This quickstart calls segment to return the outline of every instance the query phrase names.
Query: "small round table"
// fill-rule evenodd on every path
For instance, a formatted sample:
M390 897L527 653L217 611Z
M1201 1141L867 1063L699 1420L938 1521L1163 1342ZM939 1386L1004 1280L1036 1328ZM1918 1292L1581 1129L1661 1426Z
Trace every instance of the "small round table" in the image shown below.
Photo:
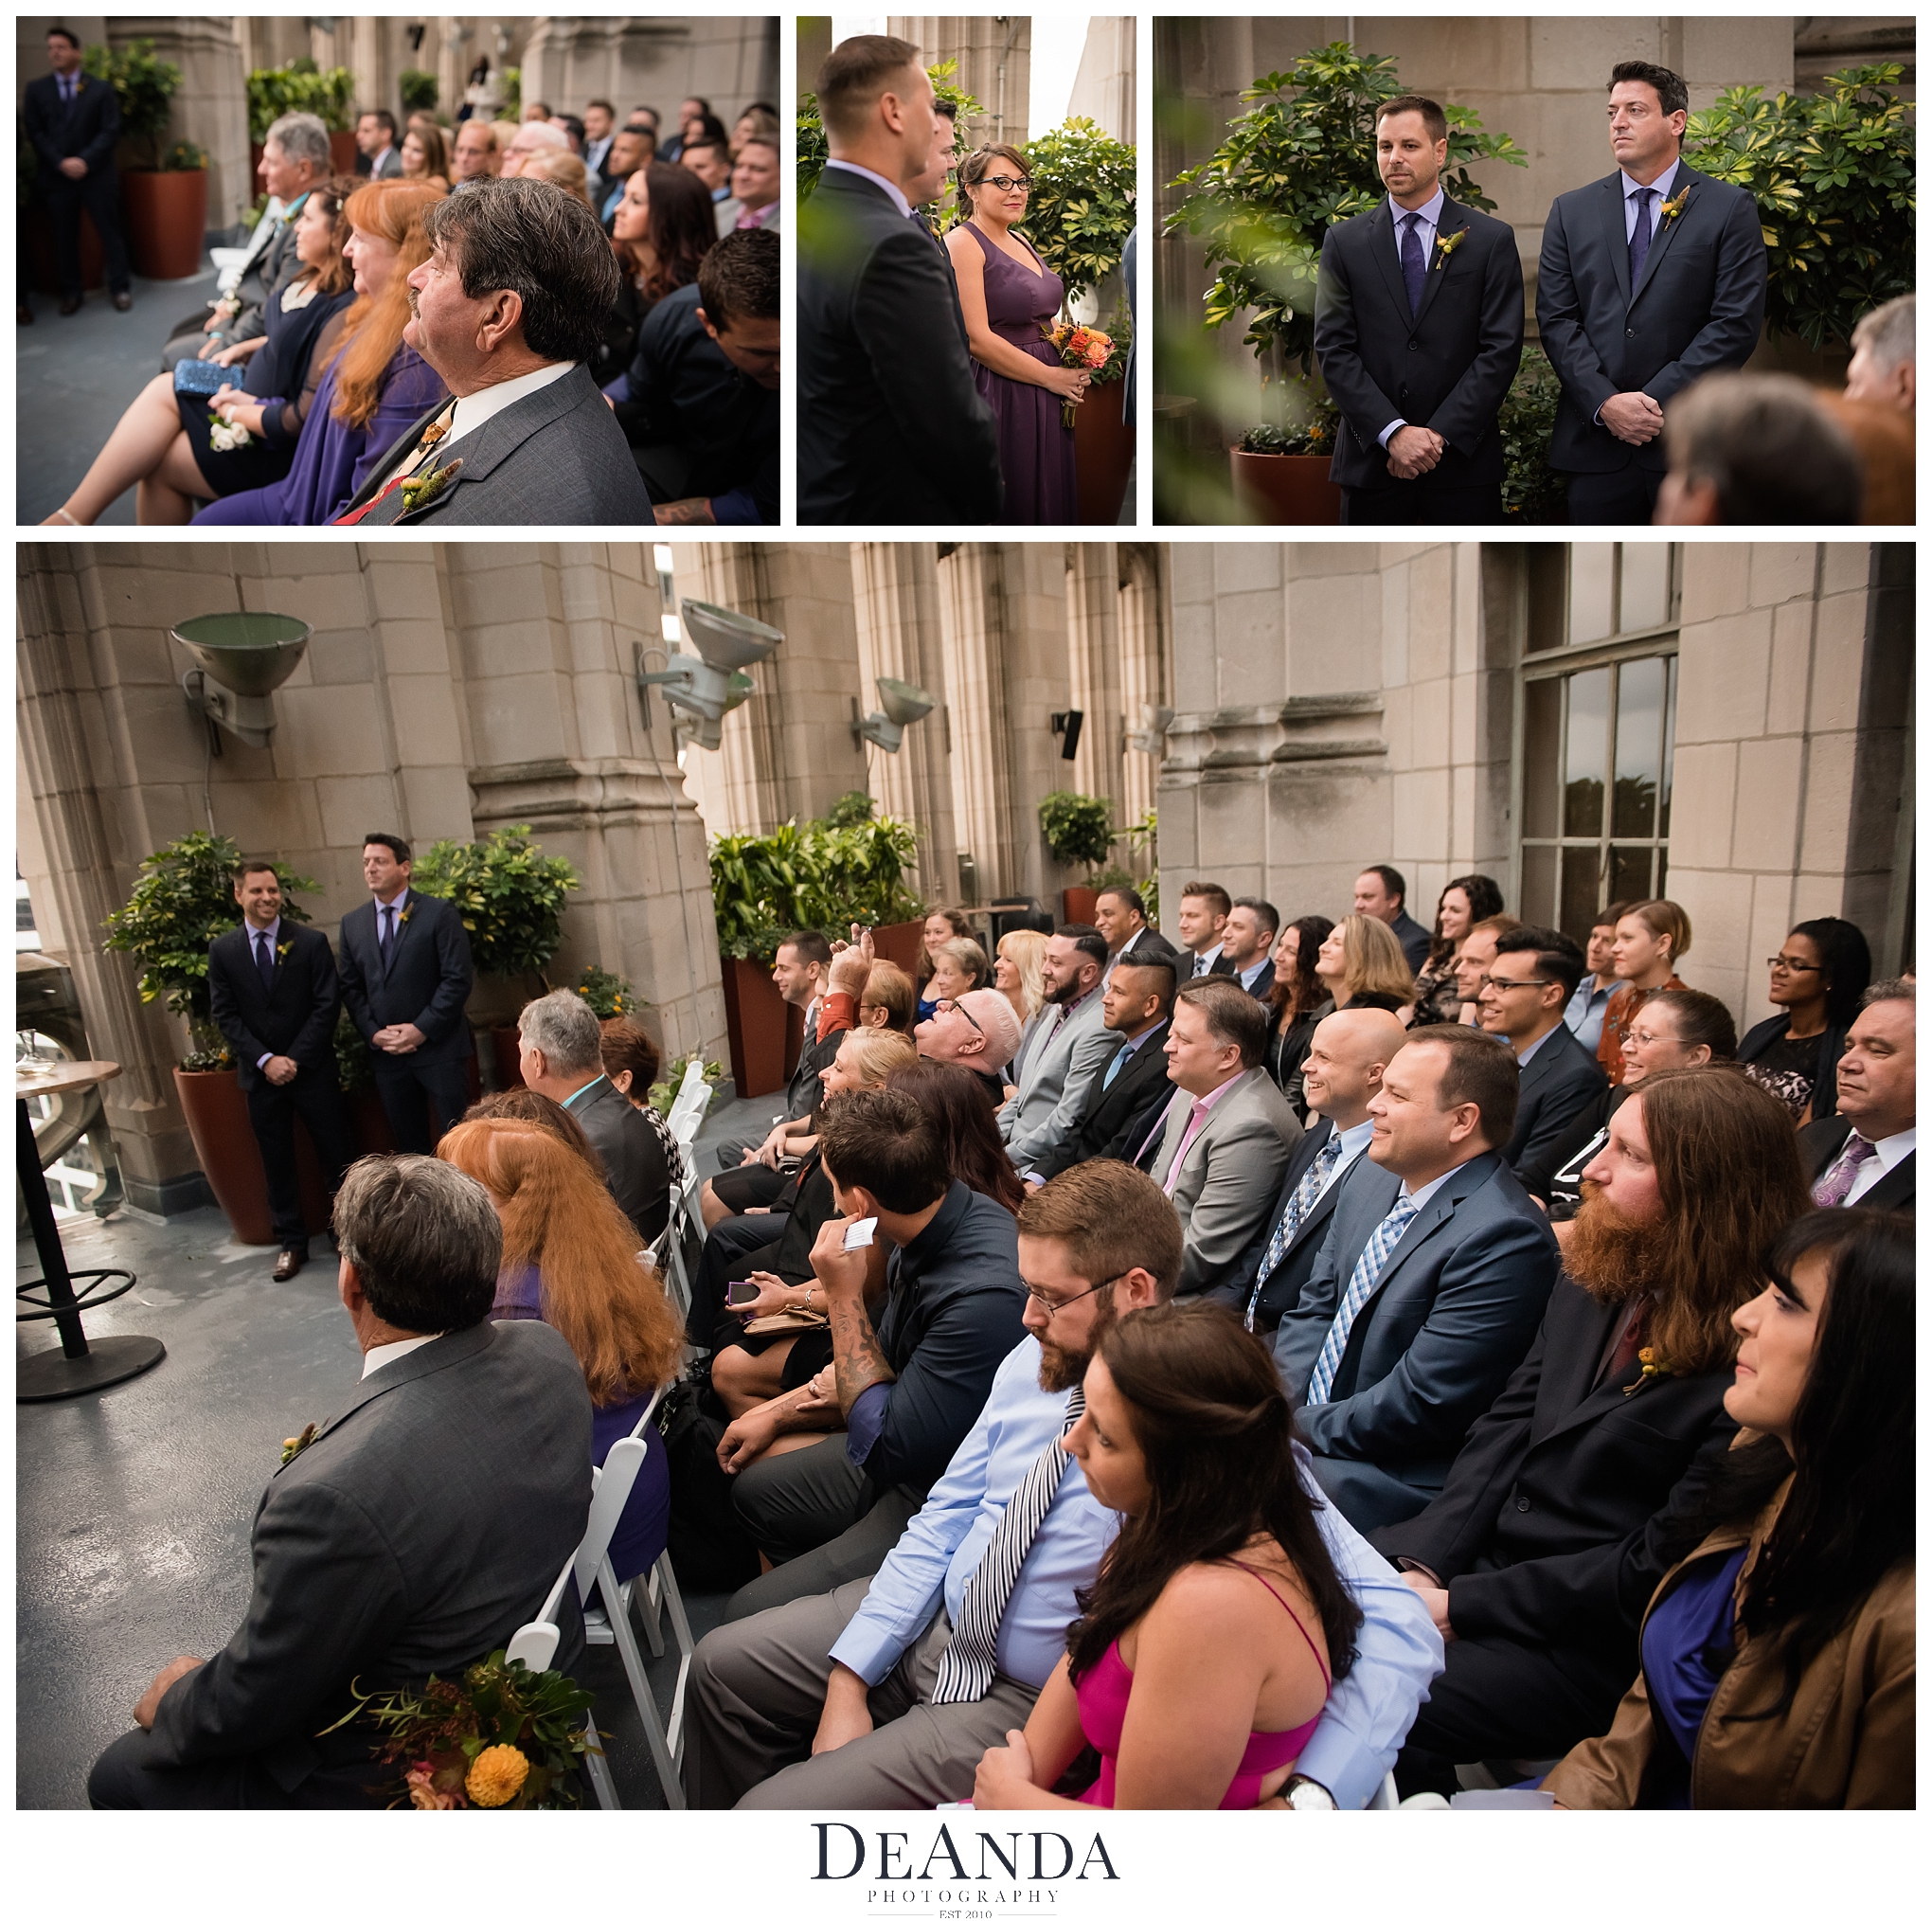
M43 1271L41 1280L17 1285L16 1297L36 1303L31 1311L17 1315L17 1320L54 1319L61 1334L61 1347L20 1359L16 1369L16 1399L37 1402L66 1397L114 1385L149 1370L166 1355L162 1341L148 1336L107 1337L89 1343L82 1329L81 1311L125 1295L137 1284L133 1272L121 1269L68 1269L40 1162L27 1104L30 1098L80 1089L119 1076L118 1063L84 1059L45 1067L16 1066L17 1174ZM88 1283L77 1295L73 1281Z

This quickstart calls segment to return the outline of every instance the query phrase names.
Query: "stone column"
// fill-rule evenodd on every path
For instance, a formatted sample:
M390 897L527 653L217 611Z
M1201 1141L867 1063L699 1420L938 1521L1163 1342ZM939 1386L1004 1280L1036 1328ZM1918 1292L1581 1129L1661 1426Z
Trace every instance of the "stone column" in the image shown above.
M1067 117L1082 117L1093 119L1106 134L1127 145L1136 144L1137 20L1131 15L1093 16L1067 107Z
M1127 736L1140 735L1152 725L1151 709L1174 705L1170 685L1162 612L1161 547L1152 543L1122 543L1118 548L1118 626L1122 716ZM1130 737L1122 756L1119 793L1119 817L1122 826L1133 826L1154 805L1162 748L1157 745L1153 752L1135 746ZM1154 860L1151 848L1127 858L1123 848L1123 863L1138 873L1151 871Z
M1030 16L960 17L910 16L888 19L886 31L918 45L924 66L954 58L958 63L955 83L979 100L983 113L971 117L963 130L968 149L991 142L1022 145L1028 138L1030 63Z
M1066 774L1073 790L1112 800L1116 828L1126 824L1121 790L1122 762L1125 750L1122 712L1120 640L1118 602L1119 596L1115 546L1109 542L1083 542L1067 546L1066 598L1070 705L1084 715L1076 757Z
M206 221L211 229L225 227L243 215L254 201L256 189L248 166L249 150L245 85L240 41L233 17L113 17L108 24L108 44L117 49L137 39L152 40L155 55L180 66L184 80L172 101L170 128L162 139L163 152L175 141L188 140L204 148L209 155ZM124 141L120 159L126 165L131 152Z
M778 77L777 19L692 16L676 18L537 16L523 60L523 99L545 98L559 111L580 112L586 99L601 96L617 104L620 120L635 105L652 104L665 117L667 138L673 131L677 100L689 95L707 99L726 126L755 99L777 100Z

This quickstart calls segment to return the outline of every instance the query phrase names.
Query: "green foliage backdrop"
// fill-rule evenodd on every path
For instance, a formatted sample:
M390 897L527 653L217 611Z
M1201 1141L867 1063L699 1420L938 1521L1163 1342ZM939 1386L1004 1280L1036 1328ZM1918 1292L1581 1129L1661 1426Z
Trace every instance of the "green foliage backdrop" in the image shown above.
M312 59L302 58L280 67L251 71L246 81L251 142L261 143L272 121L288 112L305 112L316 115L331 132L347 132L354 125L349 114L354 101L354 77L349 69L340 65L324 73Z
M567 893L580 886L579 876L567 859L542 855L528 825L516 825L494 832L476 843L438 840L415 861L410 884L420 892L449 899L457 907L469 939L476 971L500 978L534 974L550 989L544 971L561 943L561 918Z
M1073 117L1022 148L1032 175L1032 190L1021 232L1031 242L1046 266L1064 283L1064 311L1118 266L1136 220L1136 150L1110 137L1090 118Z
M788 823L767 834L719 836L710 843L710 870L720 952L725 958L769 960L786 931L814 928L842 939L850 922L884 926L923 917L924 903L904 885L903 872L916 857L917 843L912 824L890 817L853 818L856 809L841 804L832 818Z

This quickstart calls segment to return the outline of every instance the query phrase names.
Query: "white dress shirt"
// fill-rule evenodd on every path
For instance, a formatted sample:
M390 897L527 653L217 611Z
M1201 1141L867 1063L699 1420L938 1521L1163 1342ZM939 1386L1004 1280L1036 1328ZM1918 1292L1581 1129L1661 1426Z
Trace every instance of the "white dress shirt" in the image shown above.
M549 363L529 372L497 384L456 401L453 409L449 432L435 451L438 459L456 441L475 432L491 419L526 396L541 390L570 372L577 362Z
M1846 1207L1856 1205L1868 1192L1916 1150L1916 1128L1912 1127L1871 1143L1873 1153L1859 1169L1842 1205ZM1823 1181L1838 1164L1852 1140L1865 1139L1855 1128L1848 1135L1845 1146L1820 1173L1813 1186Z
M381 1345L366 1353L361 1378L366 1379L376 1371L437 1338L442 1338L439 1333L426 1336L415 1337Z
M850 171L871 182L885 191L903 217L911 218L912 207L904 192L893 182L871 170L842 159L832 158L826 162L826 169Z

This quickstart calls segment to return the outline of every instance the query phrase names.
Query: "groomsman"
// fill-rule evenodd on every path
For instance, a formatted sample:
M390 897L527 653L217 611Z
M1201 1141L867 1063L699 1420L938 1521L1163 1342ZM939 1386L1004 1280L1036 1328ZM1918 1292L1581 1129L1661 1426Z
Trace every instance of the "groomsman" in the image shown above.
M294 1123L299 1113L322 1165L331 1198L356 1152L338 1086L333 1044L341 997L336 967L327 938L320 931L281 918L282 898L275 871L267 861L244 862L234 884L244 925L214 940L208 953L210 1011L232 1050L266 1175L273 1226L281 1248L272 1275L277 1284L294 1278L307 1259L309 1239L297 1180Z
M1549 464L1569 476L1569 516L1572 524L1649 524L1667 466L1662 433L1666 403L1706 373L1742 368L1759 341L1765 301L1767 260L1756 202L1749 193L1688 168L1679 155L1690 104L1685 81L1668 68L1631 61L1614 67L1609 86L1608 131L1619 171L1554 200L1544 229L1536 305L1542 344L1562 382Z
M1504 455L1495 422L1520 361L1524 332L1522 273L1512 227L1448 199L1438 182L1447 158L1447 117L1433 99L1412 95L1388 99L1377 109L1375 157L1389 197L1369 213L1330 226L1324 240L1317 280L1315 347L1321 374L1342 415L1330 476L1344 491L1343 522L1354 525L1443 525L1500 521Z

